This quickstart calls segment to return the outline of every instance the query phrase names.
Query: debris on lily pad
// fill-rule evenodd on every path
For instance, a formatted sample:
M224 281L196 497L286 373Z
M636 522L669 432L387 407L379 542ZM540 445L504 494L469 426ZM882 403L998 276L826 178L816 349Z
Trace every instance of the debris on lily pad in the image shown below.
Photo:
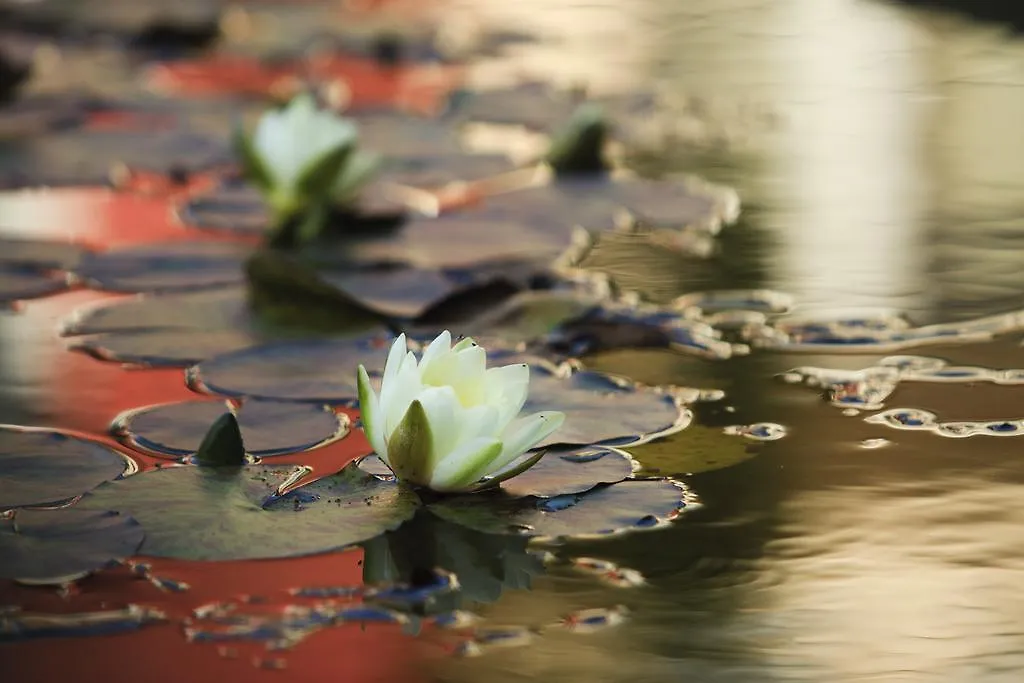
M266 466L208 466L182 465L142 473L97 488L78 503L78 509L95 510L112 509L137 518L147 533L140 554L191 560L225 560L273 558L306 555L340 549L397 527L414 514L419 504L415 494L391 483L382 482L352 466L281 496L280 488L291 484L310 469Z
M500 492L453 497L429 504L430 511L447 520L482 532L554 538L598 538L625 532L658 527L677 516L688 504L688 494L682 485L670 479L653 480L630 480L580 493L547 498L513 498Z
M135 554L144 540L143 528L131 517L107 511L88 511L71 508L55 510L15 510L0 518L0 555L4 558L0 566L0 578L13 579L36 584L60 584L75 580L85 575L110 566L125 558Z
M126 469L126 459L121 455L98 444L52 431L4 426L0 428L0 510L18 507L55 503L80 495L104 482L121 476Z
M155 292L192 290L233 285L243 282L245 277L243 265L251 250L241 245L203 241L160 243L112 249L105 252L87 255L75 271L76 275L90 287L115 292Z
M129 604L126 608L79 613L59 613L25 612L18 610L7 612L0 609L0 642L13 642L43 638L62 638L80 636L108 635L138 630L147 625L164 622L168 619L165 613L152 607Z
M348 431L348 418L314 404L286 403L274 401L248 400L236 412L246 452L255 457L269 457L311 450L343 437ZM195 453L212 423L230 407L224 401L187 401L147 407L129 411L115 418L110 431L134 446L156 455L179 458Z

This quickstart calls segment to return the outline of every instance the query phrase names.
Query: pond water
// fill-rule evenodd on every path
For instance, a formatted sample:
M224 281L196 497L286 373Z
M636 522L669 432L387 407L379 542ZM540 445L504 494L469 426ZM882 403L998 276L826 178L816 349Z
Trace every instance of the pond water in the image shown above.
M1024 666L1024 466L1018 443L998 425L1024 419L1024 398L1012 381L993 381L977 370L959 381L926 381L912 374L898 378L883 399L885 408L928 411L937 423L981 422L967 439L936 428L900 429L823 396L820 389L780 381L778 375L797 367L839 371L875 368L890 352L817 349L802 353L762 350L726 360L707 360L662 350L609 351L585 358L586 366L643 382L723 390L724 400L696 404L694 424L667 439L630 450L647 470L680 476L702 504L664 529L554 548L556 563L538 568L517 539L496 544L437 521L413 529L423 551L457 574L467 594L463 604L491 627L529 627L492 635L511 647L484 646L479 657L449 656L430 633L417 640L387 628L319 633L287 655L288 671L276 671L276 653L256 662L207 653L187 672L151 668L146 656L192 657L179 633L165 629L99 652L92 638L0 646L16 668L12 682L51 680L71 661L79 681L248 679L482 681L556 680L569 681L1018 681ZM678 106L674 139L655 148L628 150L627 163L647 174L687 172L737 189L744 213L716 239L720 250L710 259L686 257L626 234L600 246L587 263L657 301L706 290L775 289L793 296L799 314L820 317L901 313L915 325L963 321L1021 309L1024 291L1024 43L999 24L866 0L713 0L565 3L473 1L446 8L453 17L548 38L548 42L515 44L505 56L478 60L474 79L499 84L521 70L566 83L585 81L598 89L640 84L656 88ZM52 425L98 434L121 409L188 398L178 371L132 371L66 351L52 333L59 318L95 294L73 292L27 304L19 315L0 315L0 398L4 423ZM286 566L277 561L226 564L203 583L204 566L164 561L159 571L197 586L189 604L287 589L268 578ZM1024 369L1019 332L989 340L935 344L902 352L995 371ZM125 219L83 197L45 217L59 236L73 215L91 215L97 242L136 241ZM380 547L303 561L306 584L355 582ZM570 564L580 558L596 557L639 572L644 584L625 586ZM763 442L722 434L726 426L782 424L785 437ZM99 577L82 591L85 605L116 604L124 589ZM565 615L625 607L588 630ZM59 610L58 597L17 594L27 604ZM129 595L138 602L155 599L136 586ZM9 203L3 221L20 222Z

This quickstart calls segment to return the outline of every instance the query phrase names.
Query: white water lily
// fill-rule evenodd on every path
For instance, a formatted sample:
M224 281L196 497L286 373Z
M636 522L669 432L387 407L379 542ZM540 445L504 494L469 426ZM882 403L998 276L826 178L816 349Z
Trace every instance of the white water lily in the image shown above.
M357 137L357 128L352 122L332 112L320 109L310 94L300 94L294 98L282 109L269 111L263 114L254 133L252 143L254 150L263 162L276 188L293 188L297 186L301 177L329 155L345 147L354 147Z
M514 476L536 463L541 454L522 457L562 425L564 413L546 412L518 417L528 396L529 366L521 364L486 369L486 351L467 337L453 346L450 333L445 331L429 344L419 360L408 350L405 335L399 336L390 349L378 396L363 365L358 368L358 386L363 429L376 453L402 481L442 492L471 491Z

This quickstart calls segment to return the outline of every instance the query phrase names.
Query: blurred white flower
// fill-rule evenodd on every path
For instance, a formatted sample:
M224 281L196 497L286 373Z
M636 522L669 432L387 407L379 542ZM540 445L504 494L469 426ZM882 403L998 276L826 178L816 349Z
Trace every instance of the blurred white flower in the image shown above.
M442 492L470 491L489 486L516 475L536 463L541 453L523 456L562 425L564 413L548 412L518 417L528 395L529 367L523 364L486 369L486 351L468 337L452 346L450 332L444 331L425 349L419 362L407 346L404 334L391 347L378 396L364 367L360 366L358 376L360 407L364 431L377 454L402 481Z

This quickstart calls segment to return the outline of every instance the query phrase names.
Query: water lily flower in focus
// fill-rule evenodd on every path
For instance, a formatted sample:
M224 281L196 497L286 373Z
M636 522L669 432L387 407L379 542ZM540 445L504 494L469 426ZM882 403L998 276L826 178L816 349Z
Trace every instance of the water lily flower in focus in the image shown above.
M351 205L358 197L359 191L373 176L379 166L380 158L357 149L358 129L354 122L328 110L320 109L312 95L305 93L297 95L284 108L264 112L252 136L239 128L235 138L235 148L240 157L246 178L258 188L273 212L276 226L297 218L304 219L306 236L313 236L326 220L329 207Z
M544 412L518 417L528 396L529 368L525 363L487 369L485 350L468 337L453 345L450 333L446 330L427 346L419 360L408 349L404 333L396 339L387 358L379 394L374 391L364 366L358 368L359 403L364 430L373 449L401 481L441 492L466 492L491 487L528 469L538 461L544 452L528 453L562 425L565 415L560 412Z

